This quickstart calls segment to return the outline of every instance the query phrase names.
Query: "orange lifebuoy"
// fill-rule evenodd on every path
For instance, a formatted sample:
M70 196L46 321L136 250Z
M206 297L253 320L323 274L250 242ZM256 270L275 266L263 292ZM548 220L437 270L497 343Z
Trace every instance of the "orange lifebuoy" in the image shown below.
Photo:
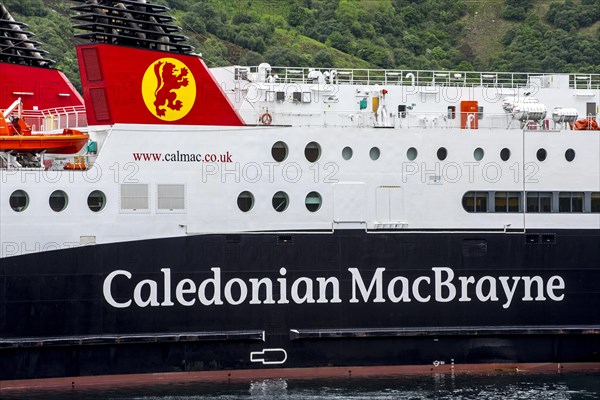
M263 125L269 125L271 124L273 119L272 118L271 114L267 113L266 113L261 116L260 120Z

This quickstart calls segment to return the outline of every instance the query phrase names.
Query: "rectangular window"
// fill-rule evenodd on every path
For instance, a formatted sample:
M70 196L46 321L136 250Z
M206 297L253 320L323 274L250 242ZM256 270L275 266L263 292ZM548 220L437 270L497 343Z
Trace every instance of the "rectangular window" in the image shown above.
M157 209L160 211L181 211L185 210L185 186L181 184L159 184L157 187Z
M237 67L234 70L234 74L235 80L248 80L248 70L247 68Z
M572 212L571 211L570 192L560 192L559 195L559 212L564 213Z
M487 192L476 192L475 195L475 212L487 212Z
M571 211L575 213L582 213L584 210L584 193L582 192L575 192L571 193Z
M148 184L120 184L120 190L121 210L140 211L148 211L149 207Z
M521 194L520 192L508 192L507 197L508 212L512 212L516 213L520 212Z
M527 201L526 208L527 212L530 213L536 213L541 212L540 210L539 197L539 192L527 192L526 203Z
M468 212L473 212L474 210L474 197L472 192L469 192L463 196L462 202L463 204L463 208Z
M468 212L487 212L487 196L488 196L487 192L467 192L463 197L462 204L463 202L463 208Z
M527 192L526 202L527 200L526 208L528 213L550 213L552 209L552 192Z
M559 212L564 213L579 213L583 212L583 206L584 192L559 192Z
M520 206L521 192L495 192L495 212L520 212Z
M495 212L507 212L507 192L496 192L495 195Z
M456 117L456 106L448 106L448 119L455 119Z
M552 196L553 198L552 192L540 192L540 212L547 213L553 212L552 211Z
M479 106L478 109L478 119L481 120L483 119L484 115L484 108L483 106Z
M600 213L600 192L592 192L591 195L591 212L594 213Z

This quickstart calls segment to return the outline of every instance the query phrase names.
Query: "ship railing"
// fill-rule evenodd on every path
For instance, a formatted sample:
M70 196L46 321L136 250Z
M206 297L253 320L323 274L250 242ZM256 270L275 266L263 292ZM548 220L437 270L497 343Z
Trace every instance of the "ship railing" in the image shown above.
M73 106L39 110L24 110L22 116L26 123L32 127L32 131L41 133L46 132L62 130L68 128L82 128L87 127L87 118L84 106Z
M9 152L0 152L0 169L13 169L46 170L59 171L68 170L74 172L87 171L93 167L97 158L97 154L91 153L72 155L64 155L46 154L43 152L36 154L28 154L23 158L18 158L24 155Z
M269 69L253 67L237 67L236 77L241 80L260 82L291 84L343 84L373 86L378 85L417 86L449 86L472 87L522 88L537 87L559 87L554 81L556 77L563 77L571 89L577 89L600 90L600 74L568 74L499 72L495 71L480 72L453 70L421 70L399 69L386 70L380 69L345 69L309 68L273 67ZM238 72L243 69L243 73Z
M596 90L600 89L600 80L597 74L571 74L570 77L570 87L574 89L583 90Z
M281 126L322 127L389 128L395 128L400 130L411 129L442 129L471 131L492 129L499 130L556 131L564 129L571 129L567 125L557 124L549 119L538 121L528 121L522 123L506 113L472 113L471 117L466 113L462 116L460 112L452 113L407 111L398 113L394 112L381 116L369 111L346 110L324 111L290 111L268 110L272 117L272 125ZM250 124L261 125L261 113L254 109L241 109L240 111L246 121Z

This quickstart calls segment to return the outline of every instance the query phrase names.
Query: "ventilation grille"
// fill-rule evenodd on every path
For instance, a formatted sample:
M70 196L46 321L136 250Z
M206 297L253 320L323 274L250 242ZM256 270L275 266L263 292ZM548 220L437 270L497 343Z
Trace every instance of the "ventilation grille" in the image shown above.
M83 62L84 62L85 70L88 81L93 82L102 81L102 73L100 67L98 56L96 48L87 48L82 50Z
M121 184L120 188L121 190L121 210L143 211L147 211L149 208L148 184Z
M104 88L91 88L90 91L90 96L92 103L94 114L97 121L109 121L111 118L105 91Z
M158 210L185 210L185 185L167 184L158 184L157 187L157 206Z

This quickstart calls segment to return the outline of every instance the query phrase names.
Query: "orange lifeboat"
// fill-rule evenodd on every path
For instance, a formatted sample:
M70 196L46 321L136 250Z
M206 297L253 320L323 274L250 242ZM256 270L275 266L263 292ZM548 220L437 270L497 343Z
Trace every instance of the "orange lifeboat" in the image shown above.
M89 135L72 129L66 129L60 134L36 135L26 135L4 136L0 135L0 151L14 151L22 153L35 153L44 151L50 154L73 154L79 152L89 140Z
M89 140L89 135L73 129L64 129L62 133L58 134L32 134L30 129L21 119L17 118L10 123L0 113L0 151L13 151L21 153L36 153L44 151L51 154L73 154L79 152Z

